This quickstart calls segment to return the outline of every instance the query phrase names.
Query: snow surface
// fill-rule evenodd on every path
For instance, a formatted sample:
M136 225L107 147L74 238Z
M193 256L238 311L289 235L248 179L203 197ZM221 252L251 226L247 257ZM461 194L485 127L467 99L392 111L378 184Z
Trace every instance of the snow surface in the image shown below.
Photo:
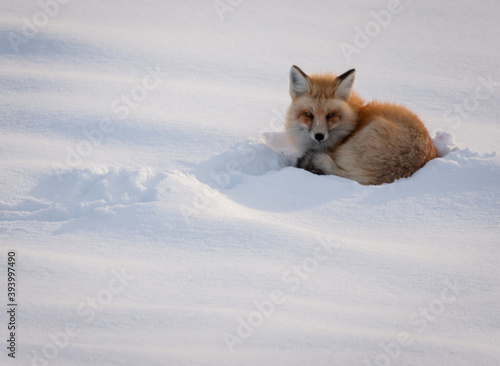
M500 3L495 1L282 1L40 1L2 0L0 16L0 148L1 152L0 197L0 272L5 274L8 250L17 252L17 358L8 358L4 340L0 365L500 365L500 196L499 117L500 75L498 39ZM283 132L283 117L288 105L288 70L295 63L306 72L358 70L355 88L364 99L388 100L406 105L421 116L443 154L409 178L379 186L364 186L335 176L317 176L290 166L293 153ZM8 340L6 275L2 280L1 339ZM345 56L341 46L357 44L359 51Z

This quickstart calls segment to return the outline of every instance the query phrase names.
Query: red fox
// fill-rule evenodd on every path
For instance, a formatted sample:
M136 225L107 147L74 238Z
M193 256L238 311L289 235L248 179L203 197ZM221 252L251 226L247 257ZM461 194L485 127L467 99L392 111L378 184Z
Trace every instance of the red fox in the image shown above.
M292 66L290 73L290 94L292 101L287 114L285 129L294 144L299 150L301 156L295 165L316 174L336 175L354 180L363 185L375 185L392 182L397 179L410 176L432 159L437 157L436 149L423 123L415 114L403 107L395 104L374 102L365 103L352 89L355 73L352 69L337 77L332 74L320 74L308 76L296 66Z

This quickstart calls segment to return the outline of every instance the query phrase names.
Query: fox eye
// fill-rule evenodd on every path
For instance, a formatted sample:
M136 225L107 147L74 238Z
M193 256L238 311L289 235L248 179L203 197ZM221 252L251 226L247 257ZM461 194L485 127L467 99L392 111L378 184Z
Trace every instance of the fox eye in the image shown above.
M307 112L304 112L305 116L309 118L309 119L313 119L313 114L309 112L305 111Z
M334 117L335 115L335 113L333 112L328 114L327 114L326 118L327 120Z

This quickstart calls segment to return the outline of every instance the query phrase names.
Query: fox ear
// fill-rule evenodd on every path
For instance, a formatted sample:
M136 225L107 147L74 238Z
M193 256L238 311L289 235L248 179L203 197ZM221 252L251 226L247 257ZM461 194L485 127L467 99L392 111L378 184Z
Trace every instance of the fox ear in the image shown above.
M290 70L290 95L292 98L296 98L300 96L308 94L310 91L310 87L309 78L301 69L294 65Z
M337 86L335 92L335 97L347 100L350 98L355 77L355 69L352 69L337 77L336 80Z

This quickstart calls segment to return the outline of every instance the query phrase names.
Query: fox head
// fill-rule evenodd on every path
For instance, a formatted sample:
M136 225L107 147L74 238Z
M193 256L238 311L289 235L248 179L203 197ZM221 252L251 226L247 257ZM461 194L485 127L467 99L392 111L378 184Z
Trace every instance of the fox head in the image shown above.
M292 102L288 110L285 128L290 138L299 150L301 154L311 149L316 150L327 150L343 137L349 135L355 128L358 115L360 100L352 91L355 74L356 70L352 69L337 77L331 74L307 75L296 66L292 66L290 72L290 94Z

